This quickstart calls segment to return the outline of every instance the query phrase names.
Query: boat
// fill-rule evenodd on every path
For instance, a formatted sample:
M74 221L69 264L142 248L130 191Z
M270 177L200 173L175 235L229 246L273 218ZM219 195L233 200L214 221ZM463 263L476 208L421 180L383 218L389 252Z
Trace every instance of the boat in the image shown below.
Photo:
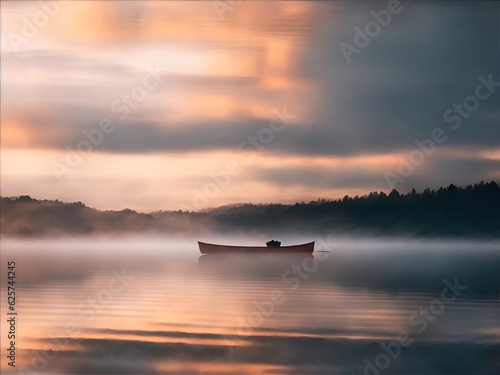
M198 241L200 252L204 254L239 253L302 253L312 254L314 250L314 241L312 242L302 244L287 246L281 246L281 243L277 241L272 241L266 242L267 246L245 246L223 245L207 243Z

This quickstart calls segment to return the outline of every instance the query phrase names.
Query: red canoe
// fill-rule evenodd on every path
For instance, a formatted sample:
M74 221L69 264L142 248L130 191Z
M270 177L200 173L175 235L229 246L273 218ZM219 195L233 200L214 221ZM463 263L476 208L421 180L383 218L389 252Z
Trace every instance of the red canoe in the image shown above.
M241 246L221 245L206 243L198 241L200 252L203 254L237 253L306 253L311 254L314 250L314 241L309 243L302 244L289 246L269 246L265 247L251 246Z

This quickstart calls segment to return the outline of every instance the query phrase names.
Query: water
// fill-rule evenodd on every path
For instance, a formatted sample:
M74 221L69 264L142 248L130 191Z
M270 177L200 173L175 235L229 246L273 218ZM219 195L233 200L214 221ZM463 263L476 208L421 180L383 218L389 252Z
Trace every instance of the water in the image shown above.
M499 372L499 245L494 242L435 242L338 239L331 250L314 256L200 256L195 240L152 239L124 240L2 241L2 373L77 374L361 374L493 374ZM7 366L7 263L10 259L16 261L16 369Z

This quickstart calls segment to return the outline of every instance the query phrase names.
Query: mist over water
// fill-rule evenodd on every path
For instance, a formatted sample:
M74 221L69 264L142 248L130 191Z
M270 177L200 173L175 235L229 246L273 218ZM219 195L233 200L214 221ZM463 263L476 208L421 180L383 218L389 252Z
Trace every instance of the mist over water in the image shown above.
M327 238L317 239L316 250L325 250L312 256L282 255L200 255L195 238L148 238L41 241L2 240L2 270L6 269L8 260L16 260L19 346L17 367L14 372L2 361L3 373L74 374L120 373L185 374L364 374L397 374L408 373L431 374L498 374L499 340L499 242L398 240L335 238L330 241L331 248L321 248ZM231 244L260 244L261 238L213 238L199 240ZM281 238L283 245L310 241L316 238ZM403 331L409 336L406 347L395 345ZM2 301L6 300L6 279L2 278ZM2 353L7 344L2 336ZM2 320L2 332L7 327Z

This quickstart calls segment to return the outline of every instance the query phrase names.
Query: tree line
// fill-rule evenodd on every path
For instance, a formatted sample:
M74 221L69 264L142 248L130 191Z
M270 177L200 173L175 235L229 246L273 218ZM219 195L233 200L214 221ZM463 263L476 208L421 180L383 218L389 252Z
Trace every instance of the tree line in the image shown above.
M451 184L436 190L426 189L419 193L414 189L404 195L393 189L389 194L382 192L374 192L361 196L346 196L341 199L331 200L320 199L309 202L300 202L292 205L276 204L245 204L222 207L202 212L174 211L158 211L150 213L141 213L128 209L117 211L101 211L87 207L82 202L64 203L59 201L37 200L27 196L15 198L1 198L1 231L3 235L21 236L114 234L151 232L167 234L180 233L196 234L206 232L256 234L273 234L290 233L299 235L331 233L348 234L453 237L477 237L500 238L500 188L498 183L491 181L460 187Z

